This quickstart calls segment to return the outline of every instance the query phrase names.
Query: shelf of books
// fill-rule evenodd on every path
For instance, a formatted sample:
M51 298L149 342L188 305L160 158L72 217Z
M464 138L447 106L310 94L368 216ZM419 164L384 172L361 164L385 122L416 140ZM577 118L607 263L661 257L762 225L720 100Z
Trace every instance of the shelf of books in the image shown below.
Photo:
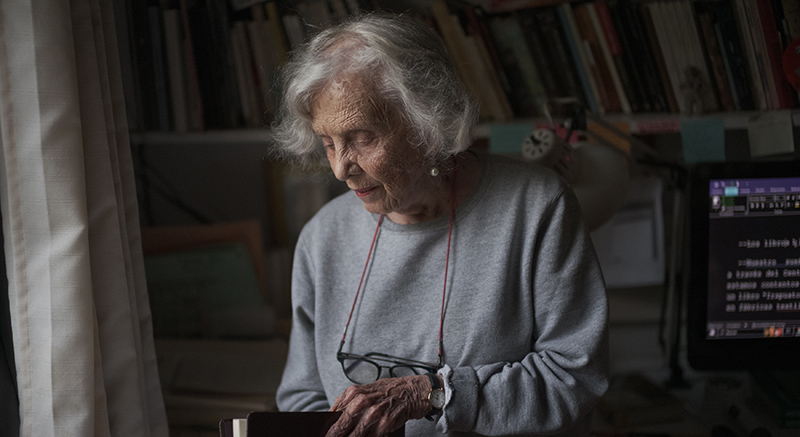
M655 134L680 130L680 120L693 117L724 117L726 129L746 128L748 118L762 112L800 108L795 87L800 70L799 54L791 49L800 37L800 3L795 0L598 0L592 1L514 0L432 1L418 0L404 12L426 19L443 37L465 84L482 107L478 136L494 123L543 119L543 104L567 97L582 101L589 110L610 120L629 122L633 134ZM275 105L275 75L290 52L314 32L354 14L389 9L378 0L227 1L169 0L154 3L129 1L122 63L132 66L126 86L130 124L136 142L199 141L264 141Z

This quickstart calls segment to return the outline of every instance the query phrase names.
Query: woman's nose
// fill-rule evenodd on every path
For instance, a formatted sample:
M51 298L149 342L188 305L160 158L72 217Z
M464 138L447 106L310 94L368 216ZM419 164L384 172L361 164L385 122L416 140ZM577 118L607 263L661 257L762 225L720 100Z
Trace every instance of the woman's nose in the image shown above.
M332 169L336 178L341 181L346 181L351 176L360 173L360 168L353 156L349 153L337 150L334 162L331 162Z

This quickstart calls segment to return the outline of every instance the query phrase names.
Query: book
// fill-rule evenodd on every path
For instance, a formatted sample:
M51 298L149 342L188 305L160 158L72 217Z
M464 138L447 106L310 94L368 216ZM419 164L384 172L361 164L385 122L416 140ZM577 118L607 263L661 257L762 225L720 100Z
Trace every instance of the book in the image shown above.
M504 92L491 64L490 58L481 38L475 35L465 35L456 15L452 15L451 18L459 38L462 42L463 50L477 86L478 97L481 104L485 109L486 119L494 121L508 121L513 118L513 114Z
M782 0L770 0L773 17L776 28L776 31L782 47L786 48L791 41L790 32L784 15L783 4Z
M774 81L774 77L771 73L767 56L767 49L756 0L742 0L743 7L745 12L745 18L749 31L750 39L753 45L754 60L756 64L765 98L766 102L766 109L775 109L777 104L778 99Z
M282 65L286 63L288 59L288 52L289 48L286 40L281 17L278 10L277 5L274 1L269 1L264 4L265 15L271 38L272 45L278 65Z
M462 31L456 27L456 22L452 19L452 15L444 0L439 0L432 3L430 7L438 30L444 42L461 79L468 91L474 99L479 100L480 90L475 74L469 63L468 56L465 52L465 48L461 36ZM480 112L482 117L486 117L487 113L487 108L481 104Z
M170 100L172 113L172 128L177 132L185 132L189 130L189 113L186 84L188 79L184 63L185 56L182 40L180 11L176 9L166 9L162 12L163 16L165 45L169 83Z
M252 5L252 20L247 23L247 34L250 42L251 56L253 60L255 73L254 77L257 90L260 100L260 108L267 119L272 118L276 109L276 102L274 97L271 93L274 73L279 66L279 62L274 48L275 46L264 11L260 4Z
M606 112L614 113L623 111L623 104L618 93L601 44L603 35L597 31L599 27L595 25L596 19L592 2L575 4L572 8L576 24L582 40L587 48L587 57L590 61L590 69L597 87L602 104Z
M685 0L674 2L667 2L666 5L673 19L672 34L678 37L678 45L677 60L682 73L682 96L687 100L690 114L700 114L718 111L719 107L709 67L702 49L702 43L697 26L697 21L691 0Z
M536 21L534 14L534 9L527 9L514 13L512 16L518 23L527 44L528 49L541 81L549 98L559 97L562 91L555 77L562 73L551 66L551 59L545 49L545 45L542 36L538 30L539 25Z
M188 97L190 110L189 115L190 127L192 130L205 131L203 100L198 75L198 69L195 58L193 44L191 36L192 32L192 26L189 16L189 0L179 0L184 39L184 52L186 57L184 61L187 71L187 82L189 85Z
M596 29L601 36L601 46L610 70L614 84L622 105L623 112L628 113L640 110L642 105L639 95L629 76L622 57L622 48L608 8L607 1L599 0L593 3L592 19Z
M647 39L658 74L659 79L669 111L673 113L680 112L676 94L672 84L672 80L669 73L665 56L661 48L655 23L653 16L653 9L648 5L634 5L633 7L638 9L643 29L647 35Z
M682 420L684 414L683 403L667 390L640 373L635 372L613 378L607 391L598 403L597 410L612 426L620 428L627 428L640 425L648 425Z
M564 31L565 39L568 45L586 100L589 109L596 114L603 115L606 111L601 105L598 91L592 75L590 69L589 61L576 24L570 3L565 3L557 6L558 18Z
M152 64L154 81L156 124L154 127L159 130L166 131L172 129L171 115L172 109L169 100L169 81L167 69L167 61L165 55L165 39L163 34L164 26L162 22L162 13L160 7L155 5L147 7L148 21L148 27L150 34Z
M563 2L563 0L491 0L489 3L489 8L490 12L495 13L511 12L526 9L538 7L555 5Z
M465 33L474 37L480 40L488 58L487 64L490 66L502 92L501 100L505 95L503 105L513 118L513 111L508 100L507 96L514 92L511 88L499 58L496 46L486 23L486 17L481 8L470 5L466 5L462 9L463 16L465 21Z
M788 33L789 38L789 42L793 41L798 38L800 38L800 3L795 0L780 0L783 13L783 21Z
M736 106L728 77L728 69L726 67L717 33L715 29L715 16L706 2L697 2L694 4L698 26L712 74L713 82L715 86L721 107L724 111L732 111L736 109Z
M659 45L663 54L666 68L673 89L675 93L677 104L681 113L689 115L700 114L716 110L716 101L711 84L706 63L700 48L700 44L690 3L681 1L677 2L659 1L648 4L653 22Z
M576 67L572 57L565 32L561 25L557 9L553 7L541 7L533 10L536 26L536 30L542 42L545 55L550 63L548 67L556 72L554 79L558 88L557 97L572 97L585 104L586 100Z
M213 56L208 57L214 62L211 70L213 79L212 91L213 97L214 113L219 119L219 126L223 128L234 128L242 125L242 119L240 99L235 74L234 58L231 52L231 46L229 38L230 8L228 3L214 0L205 0L202 11L208 20L209 27L198 31L209 35L210 44L205 50L212 50Z
M259 116L264 111L261 104L260 93L253 74L254 70L252 52L248 38L247 24L242 20L235 21L230 29L231 37L231 47L235 60L235 67L241 100L243 117L245 126L254 128L262 125L263 121Z
M628 94L632 101L637 101L637 110L641 112L648 112L653 111L666 112L667 108L657 88L652 90L647 70L652 68L653 79L657 78L657 71L652 66L653 59L649 50L643 49L638 45L646 40L646 35L638 29L641 18L637 15L631 15L630 3L624 1L612 0L606 3L606 8L613 27L616 31L620 52L618 60L618 68L626 71L627 81L632 89Z
M514 16L491 16L488 21L488 27L494 39L500 61L510 85L514 92L508 96L516 117L531 117L541 115L543 106L547 103L548 96L531 57L531 53L523 36L523 32Z
M793 90L784 73L782 65L783 46L775 19L771 2L767 1L758 1L756 3L761 24L763 34L766 63L771 75L776 98L773 105L773 109L790 109L794 107Z
M157 112L153 105L157 101L155 72L153 63L152 48L154 43L149 28L150 22L147 4L143 2L134 2L129 5L129 27L130 35L131 59L133 68L134 96L128 96L135 101L136 112L129 115L129 118L134 119L134 124L144 129L156 129L158 125Z
M252 412L245 418L231 418L221 419L219 427L221 437L293 437L297 436L312 437L324 437L329 428L338 420L342 413L338 412ZM387 437L401 437L405 435L405 426L389 433Z
M296 50L302 45L306 37L305 28L302 22L302 19L299 14L293 13L282 14L281 18L287 38L290 50Z
M745 60L748 66L747 71L750 78L750 85L755 109L760 110L768 109L767 97L765 92L766 88L762 79L762 74L756 59L755 48L752 37L747 12L745 8L745 0L731 0L733 6L738 33L739 33Z
M749 68L742 45L735 17L734 7L731 0L716 1L708 4L713 11L715 20L714 25L720 45L721 52L730 84L730 87L737 111L756 109L752 92L752 80L750 75Z
M186 0L187 8L186 16L191 30L187 34L187 41L191 41L192 53L196 68L195 73L197 78L199 98L202 103L202 113L203 125L205 129L219 129L225 126L222 122L222 111L216 103L215 89L220 82L218 75L220 67L217 63L217 54L213 40L211 28L211 18L206 12L202 0Z

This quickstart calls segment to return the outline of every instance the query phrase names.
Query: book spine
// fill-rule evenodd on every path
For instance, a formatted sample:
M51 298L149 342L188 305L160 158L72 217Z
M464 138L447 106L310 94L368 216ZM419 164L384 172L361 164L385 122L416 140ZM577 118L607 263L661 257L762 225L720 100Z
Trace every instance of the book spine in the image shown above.
M641 15L643 28L648 36L648 43L653 55L654 62L659 74L660 81L669 110L669 112L674 113L680 112L680 108L667 64L665 56L662 50L653 16L653 8L649 5L637 5L638 11Z
M205 131L203 100L201 93L197 65L195 60L194 49L192 39L191 25L189 17L189 9L188 0L180 0L181 20L182 18L184 41L184 52L186 55L185 63L187 67L187 73L189 85L189 95L191 111L190 121L190 125L194 130Z
M590 69L580 36L577 30L573 13L570 5L565 3L557 6L558 17L562 27L565 31L565 39L569 47L572 58L577 71L588 107L593 112L601 115L605 113L605 109L600 104L598 91L592 75Z
M622 106L620 99L616 91L614 82L609 71L600 42L602 35L598 33L592 15L593 7L592 3L580 3L573 6L573 11L578 29L586 49L587 57L591 66L591 70L595 80L603 105L607 112L622 112Z
M259 5L254 5L253 16L253 20L246 24L248 38L250 42L251 56L253 60L255 73L254 77L260 100L260 106L265 113L272 115L275 111L275 102L271 93L271 73L276 67L273 58L273 51L270 49L268 41L268 26L261 12Z
M716 92L710 70L703 51L703 44L698 31L696 17L691 2L687 0L667 3L673 17L673 21L676 25L677 32L673 31L678 37L678 48L684 47L680 52L684 55L679 57L684 78L684 96L691 101L690 113L697 114L713 112L719 110L719 105Z
M463 37L463 31L457 21L454 21L451 12L446 4L443 0L438 0L431 4L431 11L433 15L439 31L450 54L458 72L468 91L476 101L480 102L480 112L482 119L490 118L490 110L485 103L481 101L482 87L476 76L475 66L471 64L465 43Z
M789 41L792 41L800 37L800 3L796 0L781 0L781 2L783 13L783 20L788 31Z
M630 114L634 111L640 111L643 105L630 79L622 58L622 49L617 32L613 24L606 0L599 0L594 3L593 23L601 36L601 45L618 95L622 105L623 112Z
M767 1L756 1L758 8L758 14L760 18L762 30L764 37L765 55L769 70L774 82L777 109L791 109L794 105L792 93L792 88L783 71L782 64L783 47L781 41L772 8L771 2Z
M491 16L487 24L494 41L507 78L514 93L508 96L516 117L527 117L540 115L542 105L548 100L544 88L536 75L535 67L530 58L530 53L524 45L524 40L518 27L511 17L501 16Z
M232 51L236 61L236 67L237 81L241 98L242 110L245 126L254 128L259 127L260 123L259 114L262 112L260 107L258 98L259 92L253 78L253 60L251 54L252 52L248 42L246 25L244 20L234 22L230 31L231 37Z
M695 6L698 25L704 45L709 63L719 99L722 109L728 111L736 110L736 106L728 77L728 75L717 35L714 25L714 18L710 10L703 8L703 4L697 3Z
M551 68L559 73L554 76L560 91L559 97L572 97L582 102L586 102L580 80L567 43L565 34L560 24L558 13L555 7L537 8L534 14L537 30L540 34Z
M494 100L496 107L496 117L498 121L507 121L514 118L514 113L507 96L511 91L498 58L495 46L489 34L484 21L474 6L464 6L463 13L466 24L464 30L479 56L483 74L487 77L491 92L490 97Z
M481 9L473 6L464 6L464 15L466 19L466 33L478 37L482 40L491 61L491 64L496 72L497 76L506 95L508 95L513 92L510 86L498 54L498 51L487 25L487 20Z
M285 36L281 18L278 10L277 5L274 1L270 1L264 4L266 19L268 24L274 51L279 65L282 65L288 61L288 45Z
M555 76L562 74L550 65L551 60L546 50L541 34L538 29L539 25L536 21L533 14L534 10L530 9L528 10L520 11L512 16L518 23L527 44L528 49L541 81L549 98L553 98L560 97L564 91L557 82Z
M755 59L766 101L767 109L776 109L778 98L773 76L770 70L765 39L759 15L757 1L755 0L744 0L744 6L746 13L747 21L750 31L750 37L753 43Z
M662 105L658 91L651 89L649 80L645 71L650 68L652 61L652 55L646 50L642 50L637 47L637 38L647 38L643 35L636 35L636 27L639 23L634 22L635 18L628 15L630 5L626 2L614 0L608 2L608 8L613 27L617 30L621 53L620 58L622 67L627 73L627 78L633 89L631 93L637 95L640 111L647 112L656 110L661 111L666 111L666 105ZM657 74L654 70L652 74Z
M170 130L172 126L171 119L171 105L169 101L169 92L168 75L166 63L163 30L162 15L160 7L156 6L149 6L147 10L148 16L148 26L150 33L152 63L154 75L154 82L157 128L163 131Z
M651 35L647 31L639 5L626 1L621 9L622 15L620 19L622 28L628 28L628 38L630 46L630 52L629 61L638 75L639 80L643 83L644 94L648 96L651 102L653 111L660 112L670 112L671 110L661 78L661 74L657 64L657 58L660 54L652 51L650 44Z
M510 117L507 114L503 100L505 96L499 86L499 83L493 75L491 68L488 62L488 55L485 55L485 48L483 47L480 39L472 35L465 35L456 15L451 15L451 19L461 41L467 61L470 67L475 83L480 85L477 89L481 105L485 107L488 120L497 121L509 121Z
M178 132L185 132L189 130L188 106L186 95L186 73L183 61L185 57L181 41L182 37L180 33L181 20L179 9L165 9L163 13L164 33L167 64L168 69L173 125L173 129Z
M748 67L747 71L750 78L750 85L753 97L755 109L762 110L769 108L766 93L766 89L762 80L761 71L756 60L755 48L750 28L747 12L745 8L745 0L732 0L738 32L740 36L740 40Z
M712 4L715 16L715 30L718 35L730 82L730 86L735 99L738 110L756 110L752 89L752 80L741 42L734 11L734 7L731 1L723 1Z

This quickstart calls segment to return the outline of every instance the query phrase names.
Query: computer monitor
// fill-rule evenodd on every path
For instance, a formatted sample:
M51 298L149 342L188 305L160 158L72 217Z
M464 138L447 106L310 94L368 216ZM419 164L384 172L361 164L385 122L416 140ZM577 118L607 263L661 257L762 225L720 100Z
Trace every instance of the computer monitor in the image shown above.
M800 363L800 161L754 162L697 164L691 169L688 192L690 209L689 248L690 279L687 300L687 353L689 364L697 370L766 370L797 367Z

